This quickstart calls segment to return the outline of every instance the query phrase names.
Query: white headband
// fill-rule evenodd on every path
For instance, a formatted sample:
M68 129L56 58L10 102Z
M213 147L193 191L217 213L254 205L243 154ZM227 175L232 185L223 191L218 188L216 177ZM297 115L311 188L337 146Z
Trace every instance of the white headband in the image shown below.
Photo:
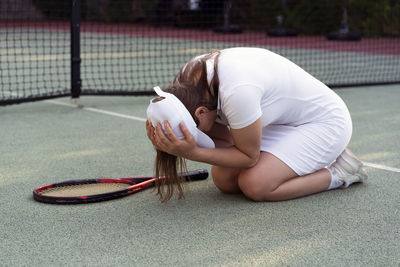
M147 109L147 117L154 127L156 127L157 123L162 123L161 124L165 133L163 122L167 120L176 136L180 139L184 139L184 136L179 127L179 123L183 122L185 126L190 132L193 136L196 142L199 147L208 148L215 148L215 145L212 139L200 130L197 127L195 122L187 109L179 99L173 94L162 91L159 86L153 88L159 97L165 97L161 101L153 102L154 99L151 100L149 105Z

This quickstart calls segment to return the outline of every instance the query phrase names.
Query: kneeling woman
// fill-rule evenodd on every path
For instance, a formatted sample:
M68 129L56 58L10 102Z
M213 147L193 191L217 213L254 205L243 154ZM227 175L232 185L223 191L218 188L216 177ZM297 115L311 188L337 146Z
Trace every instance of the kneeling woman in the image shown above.
M258 48L231 48L196 57L183 66L170 87L164 91L156 90L161 97L152 100L147 111L148 120L146 124L148 137L157 150L156 167L156 176L164 176L168 178L158 183L158 192L162 201L170 200L176 184L180 197L184 196L177 172L178 165L185 159L212 164L212 175L215 185L222 191L228 193L241 193L255 201L276 201L292 199L340 187L344 188L355 182L361 182L367 178L361 162L346 148L352 135L352 122L348 109L340 97L321 82L287 59L267 50Z

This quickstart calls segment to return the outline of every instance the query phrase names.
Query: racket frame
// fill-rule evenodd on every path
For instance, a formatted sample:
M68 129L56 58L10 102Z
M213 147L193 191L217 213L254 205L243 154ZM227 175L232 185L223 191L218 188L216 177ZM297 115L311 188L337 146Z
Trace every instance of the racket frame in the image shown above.
M127 196L135 193L147 188L153 187L157 178L153 177L133 177L129 178L102 178L78 180L70 180L57 183L44 185L33 190L33 196L34 200L41 202L53 204L82 204L91 203L110 200ZM105 193L82 196L50 196L42 195L41 192L48 190L52 188L88 184L97 184L99 183L122 183L132 185L123 189L122 189ZM187 181L205 180L208 176L208 171L205 169L198 169L200 170L191 171L180 174Z

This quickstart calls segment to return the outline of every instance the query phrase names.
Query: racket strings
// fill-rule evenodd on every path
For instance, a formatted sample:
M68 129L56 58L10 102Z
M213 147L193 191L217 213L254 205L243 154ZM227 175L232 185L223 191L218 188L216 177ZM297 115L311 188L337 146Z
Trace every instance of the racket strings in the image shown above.
M57 187L50 188L39 192L40 195L58 197L65 197L86 196L91 195L102 194L119 190L125 189L131 186L130 184L120 183L95 183L93 184L82 184L72 185Z

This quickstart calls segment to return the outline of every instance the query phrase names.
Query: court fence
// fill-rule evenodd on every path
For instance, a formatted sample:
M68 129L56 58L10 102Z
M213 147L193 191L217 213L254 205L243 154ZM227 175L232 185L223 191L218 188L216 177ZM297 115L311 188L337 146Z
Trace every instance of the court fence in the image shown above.
M396 1L374 0L336 1L280 0L102 0L0 0L0 105L5 105L65 96L76 98L82 95L150 95L154 85L168 86L182 65L193 57L217 49L241 46L263 47L288 58L332 88L339 87L390 84L400 83L400 4Z

